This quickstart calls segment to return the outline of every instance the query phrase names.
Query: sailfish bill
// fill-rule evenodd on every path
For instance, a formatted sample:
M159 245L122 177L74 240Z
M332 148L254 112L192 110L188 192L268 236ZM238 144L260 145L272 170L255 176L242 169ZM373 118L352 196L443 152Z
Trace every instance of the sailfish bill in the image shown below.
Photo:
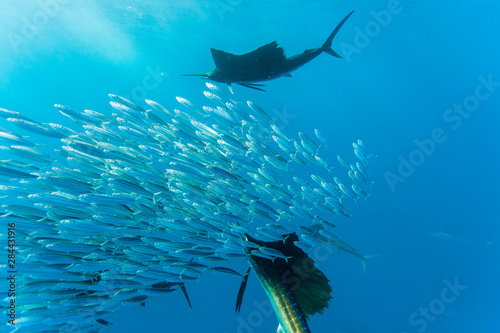
M328 303L331 298L332 289L326 276L315 266L315 262L301 249L293 243L298 240L296 233L286 235L286 241L266 242L260 241L246 235L248 240L262 247L279 251L289 259L277 258L273 260L252 254L250 249L246 249L247 257L259 280L270 300L279 322L278 333L303 333L310 332L307 320L310 315L321 313L328 307ZM244 280L240 289L236 309L240 310L244 289L248 281Z
M264 91L257 82L272 80L281 77L291 77L290 73L301 67L324 52L338 58L342 57L332 49L332 41L346 21L352 15L354 11L352 11L340 22L321 46L313 49L307 49L303 52L286 58L283 48L278 46L278 42L274 41L245 54L237 55L220 50L211 48L212 56L216 67L209 72L201 74L186 74L183 76L197 76L206 79L227 84L230 91L232 92L232 82L255 90Z

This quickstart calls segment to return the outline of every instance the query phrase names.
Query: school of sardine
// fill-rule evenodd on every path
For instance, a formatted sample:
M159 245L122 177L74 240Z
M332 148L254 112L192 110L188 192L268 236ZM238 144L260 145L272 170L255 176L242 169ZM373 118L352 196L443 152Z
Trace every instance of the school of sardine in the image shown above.
M335 220L349 217L348 202L367 197L371 181L366 168L368 160L375 156L361 140L354 143L353 162L339 155L338 162L330 164L320 153L326 146L326 140L317 129L314 134L299 133L297 138L288 137L268 112L252 102L236 103L213 84L207 83L208 91L203 92L213 105L200 108L183 98L176 97L185 110L171 110L149 99L147 109L116 95L110 95L113 111L110 115L92 110L76 111L67 106L55 105L58 111L75 122L73 128L51 123L40 123L11 110L0 109L0 117L22 130L21 134L0 127L0 219L3 225L15 222L18 277L16 332L66 332L68 325L80 332L97 332L109 325L114 312L124 304L142 304L153 296L168 293L181 288L186 281L197 280L205 270L242 276L229 266L233 259L247 256L243 248L249 248L253 255L271 259L286 257L278 251L249 242L244 234L263 241L284 240L284 235L295 231L300 237L296 245L306 250L318 244L332 245L357 256L361 255L334 235ZM52 144L61 143L56 150L46 151L40 141ZM332 171L340 171L342 176L334 177Z

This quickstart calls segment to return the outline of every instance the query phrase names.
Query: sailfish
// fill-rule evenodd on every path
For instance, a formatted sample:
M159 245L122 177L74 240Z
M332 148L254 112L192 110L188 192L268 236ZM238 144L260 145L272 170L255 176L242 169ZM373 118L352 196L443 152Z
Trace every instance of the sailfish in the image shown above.
M299 239L295 233L287 234L285 241L266 242L257 240L247 235L247 240L262 247L279 251L287 258L277 258L273 260L252 254L249 248L245 249L250 266L241 284L236 303L236 313L240 310L250 271L252 267L270 300L279 322L277 333L309 333L310 331L307 320L310 315L321 313L326 309L331 298L332 289L326 276L315 265L314 260L295 244Z
M317 57L321 53L325 52L337 58L342 58L339 54L332 49L332 41L341 28L354 11L352 11L340 22L327 39L321 46L313 49L307 49L303 52L286 58L283 48L278 46L278 42L274 41L245 54L237 55L220 50L211 48L212 56L216 67L209 72L201 74L186 74L183 76L197 76L206 79L227 84L228 87L232 94L232 83L262 91L266 91L261 88L263 84L254 83L271 80L281 77L291 77L291 73Z

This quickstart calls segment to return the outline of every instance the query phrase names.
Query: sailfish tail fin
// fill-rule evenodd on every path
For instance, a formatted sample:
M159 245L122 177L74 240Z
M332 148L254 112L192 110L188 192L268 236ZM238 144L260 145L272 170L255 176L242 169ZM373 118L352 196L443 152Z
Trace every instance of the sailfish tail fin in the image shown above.
M343 25L352 14L353 14L354 10L351 12L341 21L330 35L322 47L323 51L335 57L342 58L338 53L331 48L332 44L332 42L334 38Z

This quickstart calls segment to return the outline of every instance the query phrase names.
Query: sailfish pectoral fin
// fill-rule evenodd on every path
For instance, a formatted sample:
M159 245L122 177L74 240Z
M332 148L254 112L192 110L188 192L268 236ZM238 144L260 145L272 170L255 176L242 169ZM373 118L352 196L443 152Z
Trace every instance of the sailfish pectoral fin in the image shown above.
M259 84L243 83L236 83L238 84L245 87L261 91L265 92L265 90L257 87L261 86L265 86L266 85Z
M232 86L232 83L230 82L227 83L228 89L232 95L233 94L234 94Z
M187 291L185 287L185 285L186 284L182 283L181 288L182 292L183 292L186 299L191 309L192 307L189 297L187 293Z
M236 313L239 313L241 309L241 306L248 279L250 271L251 271L251 266L250 266L244 276L238 294L236 304Z
M253 86L262 86L260 87L267 86L263 84L251 83L245 83L245 84Z

